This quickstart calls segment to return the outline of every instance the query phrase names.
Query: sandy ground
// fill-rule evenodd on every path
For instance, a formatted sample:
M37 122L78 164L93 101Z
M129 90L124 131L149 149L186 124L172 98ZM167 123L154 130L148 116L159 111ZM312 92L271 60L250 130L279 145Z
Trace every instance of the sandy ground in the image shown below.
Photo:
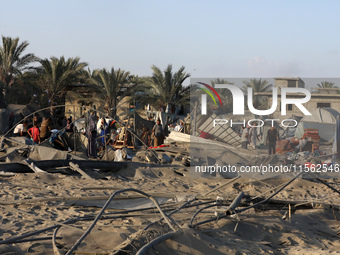
M225 214L225 209L242 190L245 195L238 208L243 208L259 201L254 198L265 198L274 193L273 188L288 182L292 176L282 178L262 176L261 180L244 176L219 189L215 189L231 180L220 178L191 178L188 170L181 165L166 165L138 164L131 162L126 168L114 173L94 173L87 171L89 175L96 178L85 178L78 174L69 175L58 173L23 173L10 177L0 177L1 190L0 195L0 240L6 240L59 224L67 220L89 215L89 219L61 225L58 230L56 243L60 254L65 254L92 223L93 219L113 192L127 188L135 188L156 197L165 212L169 213L194 197L198 198L187 207L172 215L173 220L177 222L176 231L171 239L164 241L150 249L148 254L288 254L337 254L340 250L340 195L323 184L311 179L298 178L272 199L270 203L265 203L259 208L249 210L195 227L189 227L190 219L197 210L214 202L218 196L225 200L223 206L205 209L195 217L194 223L215 217L216 212ZM156 223L146 230L142 231L149 223L159 221L162 217L149 200L133 192L126 192L116 197L103 216L75 252L75 254L135 254L141 247L155 238L172 231L165 221ZM52 229L26 238L48 237L48 239L6 244L0 244L0 254L53 254ZM333 178L325 180L336 189L340 191L340 179ZM224 161L230 157L222 158L231 151L221 151L220 161ZM145 209L129 213L123 211L134 208Z

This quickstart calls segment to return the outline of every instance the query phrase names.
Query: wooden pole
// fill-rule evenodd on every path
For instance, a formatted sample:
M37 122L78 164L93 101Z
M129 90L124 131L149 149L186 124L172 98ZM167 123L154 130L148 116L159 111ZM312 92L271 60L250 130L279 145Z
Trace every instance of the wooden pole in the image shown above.
M76 126L75 128L75 122L73 126L73 130L74 144L74 153L76 156L76 128L75 130ZM75 107L74 105L73 107L73 112L75 121L76 120Z
M194 108L193 124L193 128L192 135L195 136L196 136L196 129L197 113L197 109L198 103L196 100Z
M105 150L106 160L109 160L108 157L107 143L106 138L106 131L105 127L106 121L105 117L103 118L104 120L104 138Z

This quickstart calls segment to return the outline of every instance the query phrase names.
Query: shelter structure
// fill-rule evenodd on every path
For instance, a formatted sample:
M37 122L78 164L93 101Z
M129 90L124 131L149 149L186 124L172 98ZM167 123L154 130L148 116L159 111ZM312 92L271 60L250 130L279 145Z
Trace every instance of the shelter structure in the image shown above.
M337 118L340 114L339 112L333 109L327 108L318 108L310 112L313 115L307 115L302 118L297 127L295 133L295 137L302 138L305 129L318 129L320 138L322 142L328 142L333 141L334 137L334 132L337 120Z

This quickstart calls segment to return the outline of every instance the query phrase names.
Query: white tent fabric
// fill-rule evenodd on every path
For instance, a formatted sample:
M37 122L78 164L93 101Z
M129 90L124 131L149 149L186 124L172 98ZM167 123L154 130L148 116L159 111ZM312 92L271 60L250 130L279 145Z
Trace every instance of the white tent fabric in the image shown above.
M298 126L294 127L285 127L281 125L279 126L282 127L284 129L283 136L287 138L294 137L297 127ZM286 121L285 124L286 125L292 126L301 121L302 117L293 115L286 119L291 119L292 121ZM296 121L293 121L294 119Z
M335 163L337 156L339 156L340 150L339 151L340 145L340 127L340 115L339 117L338 115L337 120L335 127L334 134L334 138L332 152L333 154L337 154L337 155L333 155L332 158L333 163Z
M327 108L317 108L310 113L313 115L305 116L303 117L298 125L296 130L295 132L295 136L301 139L304 133L304 129L309 128L319 129L319 134L321 141L326 141L328 142L333 140L334 138L334 132L337 118L340 114L340 113L333 109Z

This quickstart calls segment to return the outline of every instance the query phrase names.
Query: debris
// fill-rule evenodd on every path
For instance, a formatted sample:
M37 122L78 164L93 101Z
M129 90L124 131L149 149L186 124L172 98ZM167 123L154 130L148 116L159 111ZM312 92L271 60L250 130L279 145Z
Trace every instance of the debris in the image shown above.
M27 165L29 166L30 170L31 169L36 173L46 173L46 172L42 170L38 167L31 161L27 160L22 161L28 164Z
M80 170L79 165L75 164L71 162L70 161L69 165L73 170L81 174L84 178L89 179L94 179L86 173L81 169Z

